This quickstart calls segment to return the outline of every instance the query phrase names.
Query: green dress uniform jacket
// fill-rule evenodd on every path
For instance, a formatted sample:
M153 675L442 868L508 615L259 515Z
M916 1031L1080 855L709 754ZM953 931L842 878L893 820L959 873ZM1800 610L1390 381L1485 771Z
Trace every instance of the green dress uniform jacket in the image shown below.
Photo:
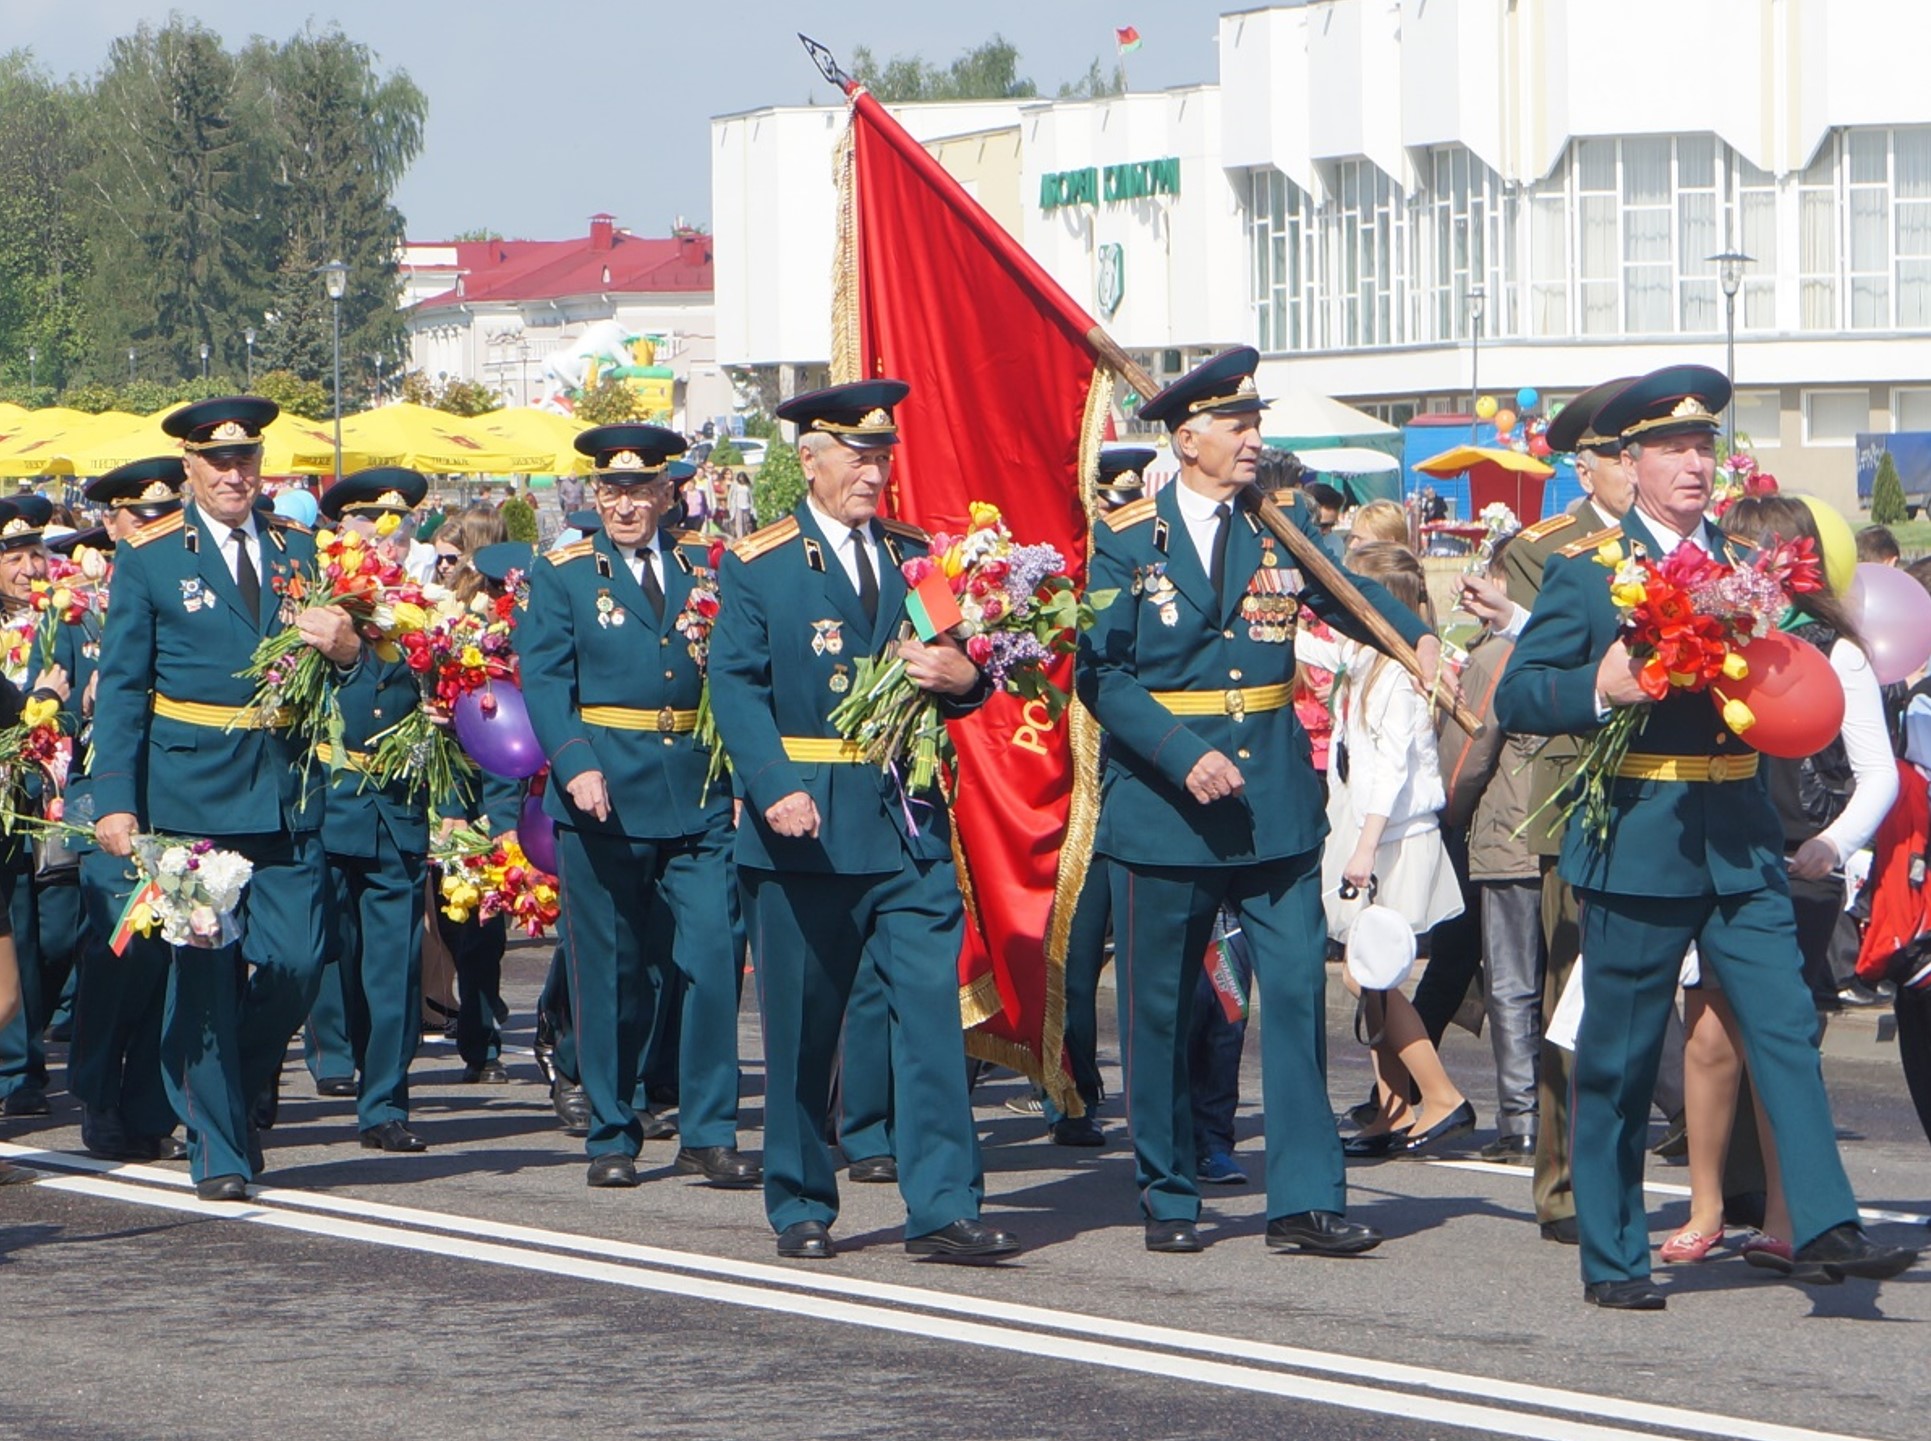
M330 856L376 857L379 834L385 834L399 851L422 856L429 850L428 799L422 787L398 780L379 788L360 774L357 758L374 750L377 737L420 708L421 689L414 674L403 660L382 661L367 654L352 677L335 692L343 719L343 739L349 755L317 752L316 767L326 775L328 788L322 823L323 845Z

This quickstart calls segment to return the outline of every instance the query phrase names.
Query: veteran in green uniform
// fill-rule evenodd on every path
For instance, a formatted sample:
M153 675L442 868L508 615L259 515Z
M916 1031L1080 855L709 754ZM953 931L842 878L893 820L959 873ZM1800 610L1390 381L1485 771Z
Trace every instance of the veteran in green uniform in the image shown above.
M892 413L910 387L883 377L794 397L777 410L796 425L809 494L789 517L738 542L723 562L724 602L712 652L714 709L744 805L736 847L761 1003L766 1055L766 1209L781 1258L826 1259L835 1254L829 1228L839 1212L835 1173L824 1137L832 1066L858 966L875 965L888 997L898 1183L907 1207L907 1253L957 1260L990 1259L1019 1251L1015 1238L979 1220L983 1175L968 1091L956 972L964 919L943 799L936 791L907 794L892 774L863 760L840 736L830 714L849 692L860 659L882 656L901 632L907 589L899 565L928 548L923 531L876 517L891 472L897 435ZM988 684L955 642L898 641L908 677L952 715L983 705Z
M1584 1006L1574 1063L1573 1180L1585 1300L1607 1309L1660 1310L1666 1298L1653 1286L1643 1190L1644 1132L1665 1024L1685 952L1693 942L1734 1006L1752 1076L1773 1127L1797 1245L1793 1268L1799 1280L1894 1276L1915 1260L1915 1251L1878 1246L1865 1236L1838 1151L1816 1043L1816 1019L1802 975L1778 823L1752 750L1728 732L1707 696L1675 691L1653 704L1641 689L1610 593L1610 574L1590 554L1552 559L1542 594L1496 691L1496 716L1515 733L1588 735L1618 706L1651 705L1645 728L1610 784L1612 819L1601 837L1574 818L1564 833L1559 869L1579 899ZM1658 560L1685 544L1731 560L1723 535L1704 516L1714 474L1717 417L1730 400L1730 382L1708 366L1668 366L1633 382L1600 407L1592 428L1617 438L1634 487L1635 503L1620 523L1620 543Z
M255 871L241 902L239 952L175 950L161 1052L170 1099L187 1128L192 1172L202 1199L239 1200L261 1165L249 1101L272 1085L288 1042L313 1003L322 962L324 866L319 834L323 808L318 787L307 785L283 717L251 711L252 686L241 673L262 638L290 625L346 675L359 659L361 644L345 611L331 607L299 608L287 589L313 558L313 538L301 527L253 508L260 485L261 431L279 412L274 403L255 397L227 397L186 405L163 420L164 430L183 441L190 499L178 513L136 531L117 549L114 594L104 636L96 705L96 837L110 856L129 857L137 831L211 839L248 857Z
M595 536L555 550L536 562L517 644L531 720L552 767L544 808L557 822L565 955L581 1083L590 1104L588 1185L633 1186L645 1127L637 1105L644 1055L656 1027L659 999L672 966L684 977L677 1169L732 1188L757 1185L760 1165L736 1148L740 1079L736 1038L742 974L730 916L732 799L726 784L704 785L711 756L694 735L718 599L707 541L662 525L692 467L671 459L686 447L680 436L657 426L626 424L593 428L578 437L577 448L594 459L594 493L602 524Z
M1123 1068L1148 1250L1198 1252L1199 1196L1185 1045L1199 970L1220 907L1238 908L1252 953L1261 1004L1269 1247L1335 1254L1366 1251L1382 1239L1374 1229L1346 1218L1342 1152L1327 1100L1325 1065L1325 937L1319 877L1326 818L1307 739L1291 705L1296 621L1304 605L1342 632L1367 641L1369 633L1344 605L1299 574L1293 556L1252 511L1263 402L1253 382L1258 352L1241 346L1206 362L1143 405L1143 418L1170 426L1180 477L1157 494L1103 515L1095 528L1090 585L1119 594L1080 643L1079 691L1109 737L1095 850L1111 862ZM1440 647L1420 619L1365 578L1359 591L1414 646L1432 685ZM1285 513L1317 545L1320 531L1297 495Z
M89 844L81 848L79 879L87 929L76 986L73 1040L69 1050L68 1089L82 1107L82 1141L89 1153L110 1160L178 1159L186 1155L185 1143L173 1134L178 1123L163 1084L160 1048L170 949L156 937L131 936L123 952L116 956L109 941L137 881L131 864ZM110 549L145 524L177 513L187 472L179 454L138 460L87 482L86 499L105 508L100 543ZM92 613L78 625L59 627L53 660L73 681L67 706L77 739L74 776L67 789L67 818L85 824L95 816L92 781L84 766L92 737L94 682L100 655L100 618ZM98 583L111 599L112 570Z
M429 798L424 787L399 781L378 788L362 771L380 735L420 708L420 685L405 660L382 660L370 650L337 695L343 721L341 754L332 742L317 747L316 759L329 774L321 831L328 870L326 910L332 967L338 977L358 1087L355 1106L360 1144L367 1149L406 1153L426 1151L427 1143L409 1125L408 1073L421 1033L421 949L424 924ZM391 545L384 532L396 534L428 493L427 477L407 468L380 467L351 474L330 487L319 502L322 515L400 564L408 542Z

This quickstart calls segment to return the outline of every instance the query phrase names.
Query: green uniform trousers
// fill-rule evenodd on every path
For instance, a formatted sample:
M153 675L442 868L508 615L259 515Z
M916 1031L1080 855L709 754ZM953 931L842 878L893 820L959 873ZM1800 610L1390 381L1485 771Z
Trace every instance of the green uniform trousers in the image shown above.
M86 947L77 978L73 1040L70 1048L67 1079L69 1093L92 1111L118 1113L128 1134L158 1137L172 1133L178 1123L163 1083L160 1048L170 949L157 938L134 935L123 953L116 956L108 943L137 881L131 863L95 849L81 855L80 892L87 923Z
M409 1113L408 1073L421 1036L421 948L424 925L426 856L398 849L386 826L377 826L374 857L328 855L327 925L340 987L351 1054L358 1077L357 1128L365 1131L390 1121L406 1121Z

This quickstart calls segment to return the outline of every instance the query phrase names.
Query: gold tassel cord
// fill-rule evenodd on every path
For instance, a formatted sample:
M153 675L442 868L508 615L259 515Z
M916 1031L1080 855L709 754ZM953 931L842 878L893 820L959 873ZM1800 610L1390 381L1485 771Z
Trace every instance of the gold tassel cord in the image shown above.
M836 227L832 280L832 343L829 369L831 384L841 384L861 380L858 282L859 278L854 130L850 117L835 147L833 159L834 181L837 190Z

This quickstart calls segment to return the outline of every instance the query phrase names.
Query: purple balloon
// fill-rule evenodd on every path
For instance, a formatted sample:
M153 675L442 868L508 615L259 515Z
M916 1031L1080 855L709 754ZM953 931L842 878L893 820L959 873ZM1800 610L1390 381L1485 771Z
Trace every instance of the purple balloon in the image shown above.
M523 694L517 686L505 681L497 681L462 696L453 708L454 730L463 749L484 771L507 779L525 779L538 773L547 760L531 725Z
M1881 685L1895 684L1908 678L1931 659L1931 593L1901 568L1862 562L1856 567L1855 578L1845 601L1870 654L1873 672Z
M520 809L517 830L520 845L527 858L540 869L552 875L558 874L555 822L544 809L542 795L535 793L527 794Z

